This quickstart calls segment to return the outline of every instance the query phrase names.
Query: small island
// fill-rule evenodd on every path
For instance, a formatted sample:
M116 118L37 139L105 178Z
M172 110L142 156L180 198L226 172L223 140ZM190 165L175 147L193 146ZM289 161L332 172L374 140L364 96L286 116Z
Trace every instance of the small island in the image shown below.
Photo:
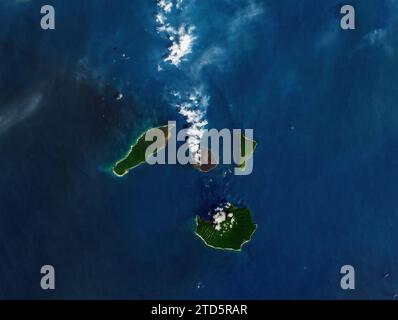
M212 214L212 221L202 220L198 215L196 218L196 235L200 237L205 243L208 246L217 249L240 251L242 250L243 245L249 242L257 228L252 219L250 210L247 208L238 208L229 203L220 206L213 210Z
M165 148L169 139L169 131L171 125L166 125L157 128L153 128L148 130L141 135L132 146L130 152L121 160L117 162L113 169L114 174L120 177L124 176L131 170L146 162L145 154L147 149L153 142L151 141L146 141L145 138L146 134L153 130L158 129L162 130L166 138L166 144L161 148Z
M218 164L213 153L210 150L206 149L202 149L200 150L201 154L200 159L203 159L207 158L206 163L196 163L192 164L194 168L204 173L208 173L213 170L218 166Z
M241 148L240 152L241 158L238 165L236 166L243 171L245 170L246 166L246 161L252 157L256 149L258 143L254 140L248 138L243 134L241 134ZM252 144L252 146L251 150L246 151L245 149L246 143Z

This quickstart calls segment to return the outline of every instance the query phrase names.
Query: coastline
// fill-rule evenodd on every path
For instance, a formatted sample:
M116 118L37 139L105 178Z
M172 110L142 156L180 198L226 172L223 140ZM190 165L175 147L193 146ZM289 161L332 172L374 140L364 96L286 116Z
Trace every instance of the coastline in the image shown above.
M168 129L169 130L175 126L176 125L171 125L167 124L167 125L160 126L158 127L150 128L143 132L134 142L131 146L130 149L124 157L118 161L113 165L112 172L116 177L121 178L128 174L130 171L140 166L145 163L145 161L141 162L136 165L132 166L132 167L127 169L123 174L118 174L115 170L116 167L123 162L127 160L133 150L133 149L138 143L146 134L149 131L154 129L158 129L162 130L162 129L167 127ZM168 142L170 138L170 134L167 134L167 139L165 145L161 148L158 150L162 150L167 147L167 142Z
M258 227L258 224L254 224L255 228L251 234L248 240L246 240L241 244L239 249L228 248L216 247L209 244L206 241L200 234L198 234L196 230L194 231L195 235L199 237L206 246L211 248L213 249L226 251L239 252L239 253L243 251L243 248L245 244L249 243L252 239L252 238ZM197 215L195 218L195 225L196 223L195 229L196 229L199 223L198 224L198 219L201 218Z

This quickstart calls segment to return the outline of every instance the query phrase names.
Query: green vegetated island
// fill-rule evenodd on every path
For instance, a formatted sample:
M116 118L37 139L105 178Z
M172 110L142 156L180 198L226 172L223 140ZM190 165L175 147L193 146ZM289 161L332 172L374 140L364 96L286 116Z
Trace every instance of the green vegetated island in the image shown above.
M202 220L198 215L196 218L196 234L210 247L218 249L241 251L244 244L250 241L252 236L257 228L252 219L250 210L247 208L240 208L236 207L231 204L220 207L218 207L212 215L212 221Z
M244 244L250 241L252 236L258 227L252 220L251 213L248 208L237 208L231 204L227 204L217 208L212 217L213 221L202 220L198 215L196 218L196 229L195 233L210 247L218 249L241 251ZM131 170L146 162L146 149L154 142L145 140L146 134L152 130L159 129L164 132L166 138L165 145L160 148L166 148L169 137L169 133L170 125L150 129L142 134L135 142L126 156L115 164L113 171L116 176L123 177ZM248 138L241 134L241 160L237 166L244 171L246 162L253 154L257 146L257 142ZM205 156L208 151L209 165L193 165L193 167L205 173L213 170L218 164L212 161L212 153L208 150L201 156ZM245 147L246 140L253 143L253 148L246 152Z
M169 134L169 129L171 129L171 125L167 125L155 128L152 128L141 134L139 138L135 141L127 155L121 160L117 161L113 169L114 174L121 177L129 173L129 171L146 162L146 149L154 142L145 140L145 136L152 130L159 129L164 132L166 139L165 145L158 150L165 148L170 137ZM257 142L248 138L243 134L241 134L241 159L237 165L241 170L245 169L246 162L254 153L257 146ZM218 163L216 163L210 150L202 150L202 157L208 156L208 160L207 164L199 165L201 164L195 164L192 166L202 172L207 173L213 170L217 167ZM247 141L251 142L253 147L246 151L245 149Z
M258 143L254 140L248 138L243 134L241 134L241 160L239 164L236 166L240 169L244 171L246 167L246 162L254 153L256 149ZM246 150L246 142L252 143L252 148L249 149L251 150Z
M150 129L142 134L136 141L132 146L129 152L126 157L116 163L113 169L114 174L120 177L124 176L131 170L146 162L146 156L145 158L147 148L154 142L150 141L146 141L145 138L146 134L153 130L158 129L162 130L165 135L166 139L166 143L162 148L166 147L169 136L169 128L171 129L169 125L159 127Z

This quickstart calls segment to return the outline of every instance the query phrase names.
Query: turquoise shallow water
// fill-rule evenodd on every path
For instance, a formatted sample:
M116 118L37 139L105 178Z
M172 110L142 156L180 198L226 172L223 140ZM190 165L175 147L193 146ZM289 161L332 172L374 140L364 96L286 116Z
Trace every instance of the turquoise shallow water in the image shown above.
M172 22L186 21L195 26L196 40L188 59L177 68L163 64L164 72L158 72L158 63L167 55L168 40L156 32L155 15L157 11L155 2L131 1L54 1L57 14L57 32L43 32L38 27L37 14L41 1L30 0L22 4L4 0L0 5L0 62L0 115L9 122L0 121L0 165L2 172L0 189L0 298L168 298L197 299L230 298L392 299L398 288L397 143L398 135L396 46L396 9L392 1L352 1L357 10L358 29L350 33L339 30L339 1L301 1L293 6L291 1L193 1L181 14L169 17ZM182 166L140 167L123 179L115 178L109 170L113 162L125 154L135 137L147 128L174 119L183 127L185 122L167 93L173 90L186 90L199 84L210 98L206 113L209 128L253 128L259 145L255 155L253 175L245 177L226 176L223 165L207 176ZM223 199L249 207L259 227L252 240L241 253L217 251L206 247L194 234L194 217ZM45 293L38 287L40 266L53 264L57 273L57 290ZM340 267L351 263L357 270L357 290L348 292L340 290ZM42 101L32 112L27 112L21 96L31 97L33 93L41 93ZM197 72L198 61L209 61ZM119 91L125 95L122 101L116 101Z

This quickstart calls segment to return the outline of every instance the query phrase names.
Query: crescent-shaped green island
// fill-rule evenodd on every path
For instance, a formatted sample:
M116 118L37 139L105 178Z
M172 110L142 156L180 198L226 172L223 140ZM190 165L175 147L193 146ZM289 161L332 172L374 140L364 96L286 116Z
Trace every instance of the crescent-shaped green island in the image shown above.
M247 137L243 134L241 134L241 158L238 165L237 166L240 170L244 171L246 167L246 161L250 159L253 155L256 149L258 143L254 140ZM246 143L253 145L251 146L253 147L248 150L246 150Z
M229 203L228 203L215 209L212 215L212 221L202 220L198 215L196 218L196 235L202 239L206 245L212 248L217 249L240 251L242 250L243 245L249 242L257 228L252 219L250 210L247 208L238 208Z

